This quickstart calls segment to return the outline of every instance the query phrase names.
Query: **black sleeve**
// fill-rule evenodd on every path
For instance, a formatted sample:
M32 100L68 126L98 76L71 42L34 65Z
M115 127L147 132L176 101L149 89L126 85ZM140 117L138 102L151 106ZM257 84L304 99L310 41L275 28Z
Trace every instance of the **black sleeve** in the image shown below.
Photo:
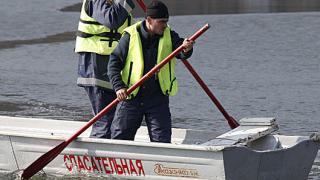
M171 35L172 41L173 45L172 43L173 50L177 49L181 44L182 46L182 44L184 40L184 38L181 38L175 31L171 30ZM176 57L176 58L181 59L189 59L187 58L191 57L192 53L193 53L193 49L191 49L191 50L185 53L182 50Z
M124 82L122 81L121 72L124 67L128 52L130 37L131 36L127 33L125 33L120 40L117 46L111 54L110 57L108 65L108 76L112 85L113 85L114 90L116 91L122 88L128 88Z

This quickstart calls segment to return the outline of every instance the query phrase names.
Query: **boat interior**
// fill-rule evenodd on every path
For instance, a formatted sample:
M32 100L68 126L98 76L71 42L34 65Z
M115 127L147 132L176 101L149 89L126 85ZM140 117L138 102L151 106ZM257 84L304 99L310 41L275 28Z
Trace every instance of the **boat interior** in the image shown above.
M240 126L221 135L217 136L215 132L209 131L173 128L172 140L172 144L177 145L188 145L211 146L222 146L226 147L231 146L246 146L255 151L267 151L291 147L301 141L308 139L308 137L294 136L283 136L274 134L279 129L275 119L276 118L245 118L240 120ZM84 126L86 122L45 119L34 118L14 117L0 116L1 125L0 128L0 133L5 135L18 136L36 137L52 139L59 139L64 140L72 135ZM146 127L141 127L138 131L134 141L141 142L149 142L148 132ZM78 137L78 141L82 139L90 141L89 135L91 131L90 127ZM111 140L99 139L93 140L96 142L110 141Z

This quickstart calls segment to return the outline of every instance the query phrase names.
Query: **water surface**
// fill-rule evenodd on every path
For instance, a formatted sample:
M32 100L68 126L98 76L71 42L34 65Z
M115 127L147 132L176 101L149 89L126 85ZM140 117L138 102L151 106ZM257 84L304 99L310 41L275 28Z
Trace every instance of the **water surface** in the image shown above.
M280 127L279 133L291 135L308 135L320 129L320 92L320 43L319 36L320 22L319 1L236 1L203 1L199 0L197 5L191 6L186 6L190 1L168 1L170 11L178 16L170 17L169 25L183 36L189 36L206 23L210 23L212 28L197 40L193 56L189 61L207 84L229 113L237 120L246 117L276 117ZM89 102L84 90L76 86L77 56L73 51L74 45L74 32L77 28L79 13L71 10L79 8L79 0L73 0L38 1L32 0L27 3L16 0L10 0L0 7L2 13L1 20L5 26L0 27L0 115L49 118L86 121L92 117ZM180 91L176 97L171 98L171 110L174 127L187 128L203 130L211 130L221 133L228 131L229 127L221 114L186 69L180 61L177 66L177 75L180 85ZM320 179L320 159L318 155L309 179Z

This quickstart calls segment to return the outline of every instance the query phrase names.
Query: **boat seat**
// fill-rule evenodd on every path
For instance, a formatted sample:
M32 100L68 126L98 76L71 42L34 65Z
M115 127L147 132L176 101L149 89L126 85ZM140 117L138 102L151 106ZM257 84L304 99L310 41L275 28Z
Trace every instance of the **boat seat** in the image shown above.
M280 141L279 137L272 135L267 135L263 137L254 141L248 142L247 146L252 149L260 151L273 150L275 150L283 148Z
M218 136L217 135L217 132L212 131L194 130L190 129L186 129L172 128L172 134L171 143L174 144L194 144L198 145L208 141L214 137ZM142 126L138 129L136 136L135 137L135 141L144 142L150 142L149 136L147 128L148 127Z
M250 142L265 136L269 134L278 130L278 126L275 118L244 118L239 121L240 122L240 126L230 131L202 144L202 145L207 146L229 146L241 144L242 145L246 145Z

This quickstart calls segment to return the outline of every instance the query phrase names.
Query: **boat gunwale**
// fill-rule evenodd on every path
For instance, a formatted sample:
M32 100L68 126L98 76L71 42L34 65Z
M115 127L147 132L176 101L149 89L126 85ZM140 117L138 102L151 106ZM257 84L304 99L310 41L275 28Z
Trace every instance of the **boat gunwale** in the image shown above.
M206 146L198 144L189 144L167 143L147 142L135 141L123 140L107 139L103 139L84 137L78 137L73 143L81 142L86 143L95 143L108 145L109 144L113 145L134 146L149 147L156 148L179 149L189 150L206 151L220 151L224 149L229 146L219 146ZM3 131L0 130L0 136L18 137L23 138L33 138L47 140L45 139L54 140L58 140L64 141L66 140L66 136L56 135L49 136L38 134L29 134L27 135L23 133L16 132L12 133Z

